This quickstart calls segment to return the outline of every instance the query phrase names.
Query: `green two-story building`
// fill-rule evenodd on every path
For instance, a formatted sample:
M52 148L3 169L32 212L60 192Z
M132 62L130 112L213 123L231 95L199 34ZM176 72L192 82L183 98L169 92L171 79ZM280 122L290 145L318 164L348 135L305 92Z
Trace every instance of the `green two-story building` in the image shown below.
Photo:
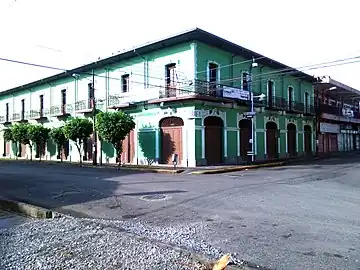
M314 113L314 78L304 73L237 45L200 29L194 29L183 33L127 51L115 56L24 85L4 91L0 93L0 123L2 131L16 122L25 121L32 123L40 123L48 127L59 126L72 117L90 117L93 105L92 98L91 83L94 83L96 107L101 110L123 110L134 116L136 127L123 142L122 162L137 164L172 164L173 155L177 154L179 166L187 166L237 164L253 160L267 160L311 154L315 151ZM57 151L58 147L50 140L44 150L38 149L34 155L53 160L59 159L61 155L69 161L79 161L79 156L72 141L68 142L63 153ZM115 151L108 143L98 143L98 158L105 162L115 162ZM17 146L5 141L1 135L0 149L4 157L14 157ZM85 160L92 160L92 137L84 146ZM29 158L30 152L27 146L20 146L20 158ZM251 110L252 99L254 106Z

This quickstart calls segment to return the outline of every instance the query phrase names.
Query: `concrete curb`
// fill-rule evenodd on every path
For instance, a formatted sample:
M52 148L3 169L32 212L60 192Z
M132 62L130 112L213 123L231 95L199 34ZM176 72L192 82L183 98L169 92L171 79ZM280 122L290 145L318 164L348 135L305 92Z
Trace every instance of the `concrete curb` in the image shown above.
M171 169L167 169L151 168L135 168L127 167L123 167L119 170L131 170L147 172L152 173L162 173L175 174L179 174L184 172L186 170L182 169L174 169L176 170Z
M29 161L31 160L17 160L1 159L0 157L0 163L12 163L16 162L24 164L32 164L52 166L72 166L82 168L105 169L112 169L112 170L116 169L120 171L124 171L128 170L145 172L152 173L159 173L178 174L182 173L186 170L184 169L180 169L158 168L151 168L151 166L126 166L128 165L117 167L119 166L113 165L115 166L103 166L97 165L99 166L94 166L84 163L80 165L79 163L62 162L54 161L49 161L43 160L40 162L37 160Z
M40 207L26 203L13 200L11 200L4 198L0 198L0 208L5 210L14 212L30 217L40 219L44 219L53 218L58 215L52 211L41 207Z
M240 171L244 170L261 168L264 167L272 167L281 166L286 164L286 162L276 162L272 163L268 163L255 165L239 166L235 166L224 168L215 169L196 171L190 172L189 174L199 175L206 174L219 174L223 173Z

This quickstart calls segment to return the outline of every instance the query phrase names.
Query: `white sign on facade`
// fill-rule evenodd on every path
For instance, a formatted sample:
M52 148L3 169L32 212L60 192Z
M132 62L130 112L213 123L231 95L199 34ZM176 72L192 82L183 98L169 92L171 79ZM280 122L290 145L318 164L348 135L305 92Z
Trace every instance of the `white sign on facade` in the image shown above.
M226 98L236 99L245 100L249 100L250 94L249 96L249 91L247 91L240 89L231 87L223 86L223 97Z
M343 108L342 111L343 116L350 117L354 117L354 113L353 110L347 108Z
M340 133L340 126L338 124L326 123L322 122L321 124L320 122L320 132L327 133Z
M201 110L192 110L190 113L189 119L190 118L198 118L198 119L203 117L203 111Z

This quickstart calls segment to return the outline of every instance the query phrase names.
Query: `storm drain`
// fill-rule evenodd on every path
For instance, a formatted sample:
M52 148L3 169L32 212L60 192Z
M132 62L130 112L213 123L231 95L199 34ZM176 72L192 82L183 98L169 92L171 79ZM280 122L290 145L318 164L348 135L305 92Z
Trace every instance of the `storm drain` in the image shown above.
M142 200L147 201L158 201L170 199L170 197L166 195L162 194L152 194L150 195L145 195L139 198Z

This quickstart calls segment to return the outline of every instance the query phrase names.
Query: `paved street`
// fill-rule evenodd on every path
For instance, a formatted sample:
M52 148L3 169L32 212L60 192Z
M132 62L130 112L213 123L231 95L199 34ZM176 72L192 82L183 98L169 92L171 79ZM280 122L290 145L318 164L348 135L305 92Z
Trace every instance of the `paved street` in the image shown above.
M237 257L269 269L360 269L360 185L359 181L360 163L356 157L322 161L315 161L311 164L305 164L232 173L221 175L174 175L133 172L120 172L110 169L105 170L86 168L66 167L51 165L0 164L1 175L0 180L1 194L14 199L20 199L81 217L89 217L111 219L124 219L136 222L147 221L151 225L165 228L175 225L184 225L203 224L196 233L196 239L207 243L226 252L236 253Z
M1 209L0 210L0 230L2 229L6 229L11 228L17 225L21 224L28 220L24 217L20 216L13 213L8 212Z

